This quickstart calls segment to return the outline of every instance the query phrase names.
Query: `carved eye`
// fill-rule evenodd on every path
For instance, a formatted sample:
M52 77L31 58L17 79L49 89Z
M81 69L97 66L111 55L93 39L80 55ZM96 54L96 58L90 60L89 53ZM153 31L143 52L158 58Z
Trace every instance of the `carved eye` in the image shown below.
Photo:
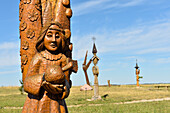
M52 33L51 32L47 34L47 37L51 38L52 37Z
M56 34L55 38L59 38L60 37L59 34Z
M52 37L52 35L47 35L48 37Z

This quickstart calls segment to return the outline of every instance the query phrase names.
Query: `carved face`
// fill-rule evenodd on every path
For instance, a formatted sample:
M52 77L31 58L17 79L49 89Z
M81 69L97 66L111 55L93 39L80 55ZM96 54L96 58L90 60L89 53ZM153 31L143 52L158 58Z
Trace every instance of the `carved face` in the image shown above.
M96 58L94 58L93 62L95 66L98 62L98 59Z
M61 31L57 30L60 28L56 25L51 25L47 31L44 39L44 45L47 50L50 51L54 52L55 51L61 46L62 40L62 36L61 38L62 34Z

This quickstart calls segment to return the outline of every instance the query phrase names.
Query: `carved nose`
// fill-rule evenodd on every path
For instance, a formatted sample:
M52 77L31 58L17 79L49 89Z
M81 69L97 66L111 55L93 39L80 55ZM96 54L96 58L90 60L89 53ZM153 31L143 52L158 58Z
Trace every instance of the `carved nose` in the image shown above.
M52 42L55 42L56 40L55 35L53 35L52 38Z

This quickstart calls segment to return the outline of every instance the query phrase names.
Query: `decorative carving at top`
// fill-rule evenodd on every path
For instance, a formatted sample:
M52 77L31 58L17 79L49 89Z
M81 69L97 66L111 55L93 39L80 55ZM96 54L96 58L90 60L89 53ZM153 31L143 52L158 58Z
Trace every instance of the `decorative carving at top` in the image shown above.
M92 54L97 53L97 49L95 45L95 43L93 44L93 48L92 53L94 53Z
M22 46L23 49L26 50L29 48L29 43L27 41L23 41Z
M73 49L73 44L71 44L73 43L69 44L69 50L72 51Z
M20 30L23 31L27 28L27 23L25 21L21 21L20 24Z
M66 16L70 18L72 17L72 12L71 8L67 8L66 11Z
M19 20L21 21L23 15L22 14L24 7L23 6L23 2L20 2L19 7Z
M71 37L71 33L69 29L66 29L64 30L66 39L70 38Z
M42 9L40 2L40 0L35 0L35 8L40 11L42 10L41 7ZM41 1L42 3L42 0Z
M22 12L20 12L19 15L19 21L21 21L23 16Z
M31 0L23 0L24 4L28 4L31 3Z
M39 17L38 12L36 12L33 8L29 13L28 11L29 15L28 18L29 18L31 22L37 21L38 17Z
M19 7L19 11L22 12L24 8L23 6L23 2L20 2Z
M22 55L21 60L22 65L26 65L28 61L28 59L27 55Z
M29 28L26 34L28 39L29 38L32 39L35 35L35 34L34 30L30 29Z
M41 4L37 3L35 3L35 7L37 10L41 10Z
M70 1L68 0L63 0L62 4L63 2L63 5L67 5L66 6L70 4Z

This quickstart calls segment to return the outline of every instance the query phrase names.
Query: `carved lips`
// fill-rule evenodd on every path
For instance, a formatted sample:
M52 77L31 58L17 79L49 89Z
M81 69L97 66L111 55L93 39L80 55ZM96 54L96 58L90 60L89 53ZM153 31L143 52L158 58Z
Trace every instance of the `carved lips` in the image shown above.
M53 48L57 47L58 46L54 43L52 43L49 45Z

